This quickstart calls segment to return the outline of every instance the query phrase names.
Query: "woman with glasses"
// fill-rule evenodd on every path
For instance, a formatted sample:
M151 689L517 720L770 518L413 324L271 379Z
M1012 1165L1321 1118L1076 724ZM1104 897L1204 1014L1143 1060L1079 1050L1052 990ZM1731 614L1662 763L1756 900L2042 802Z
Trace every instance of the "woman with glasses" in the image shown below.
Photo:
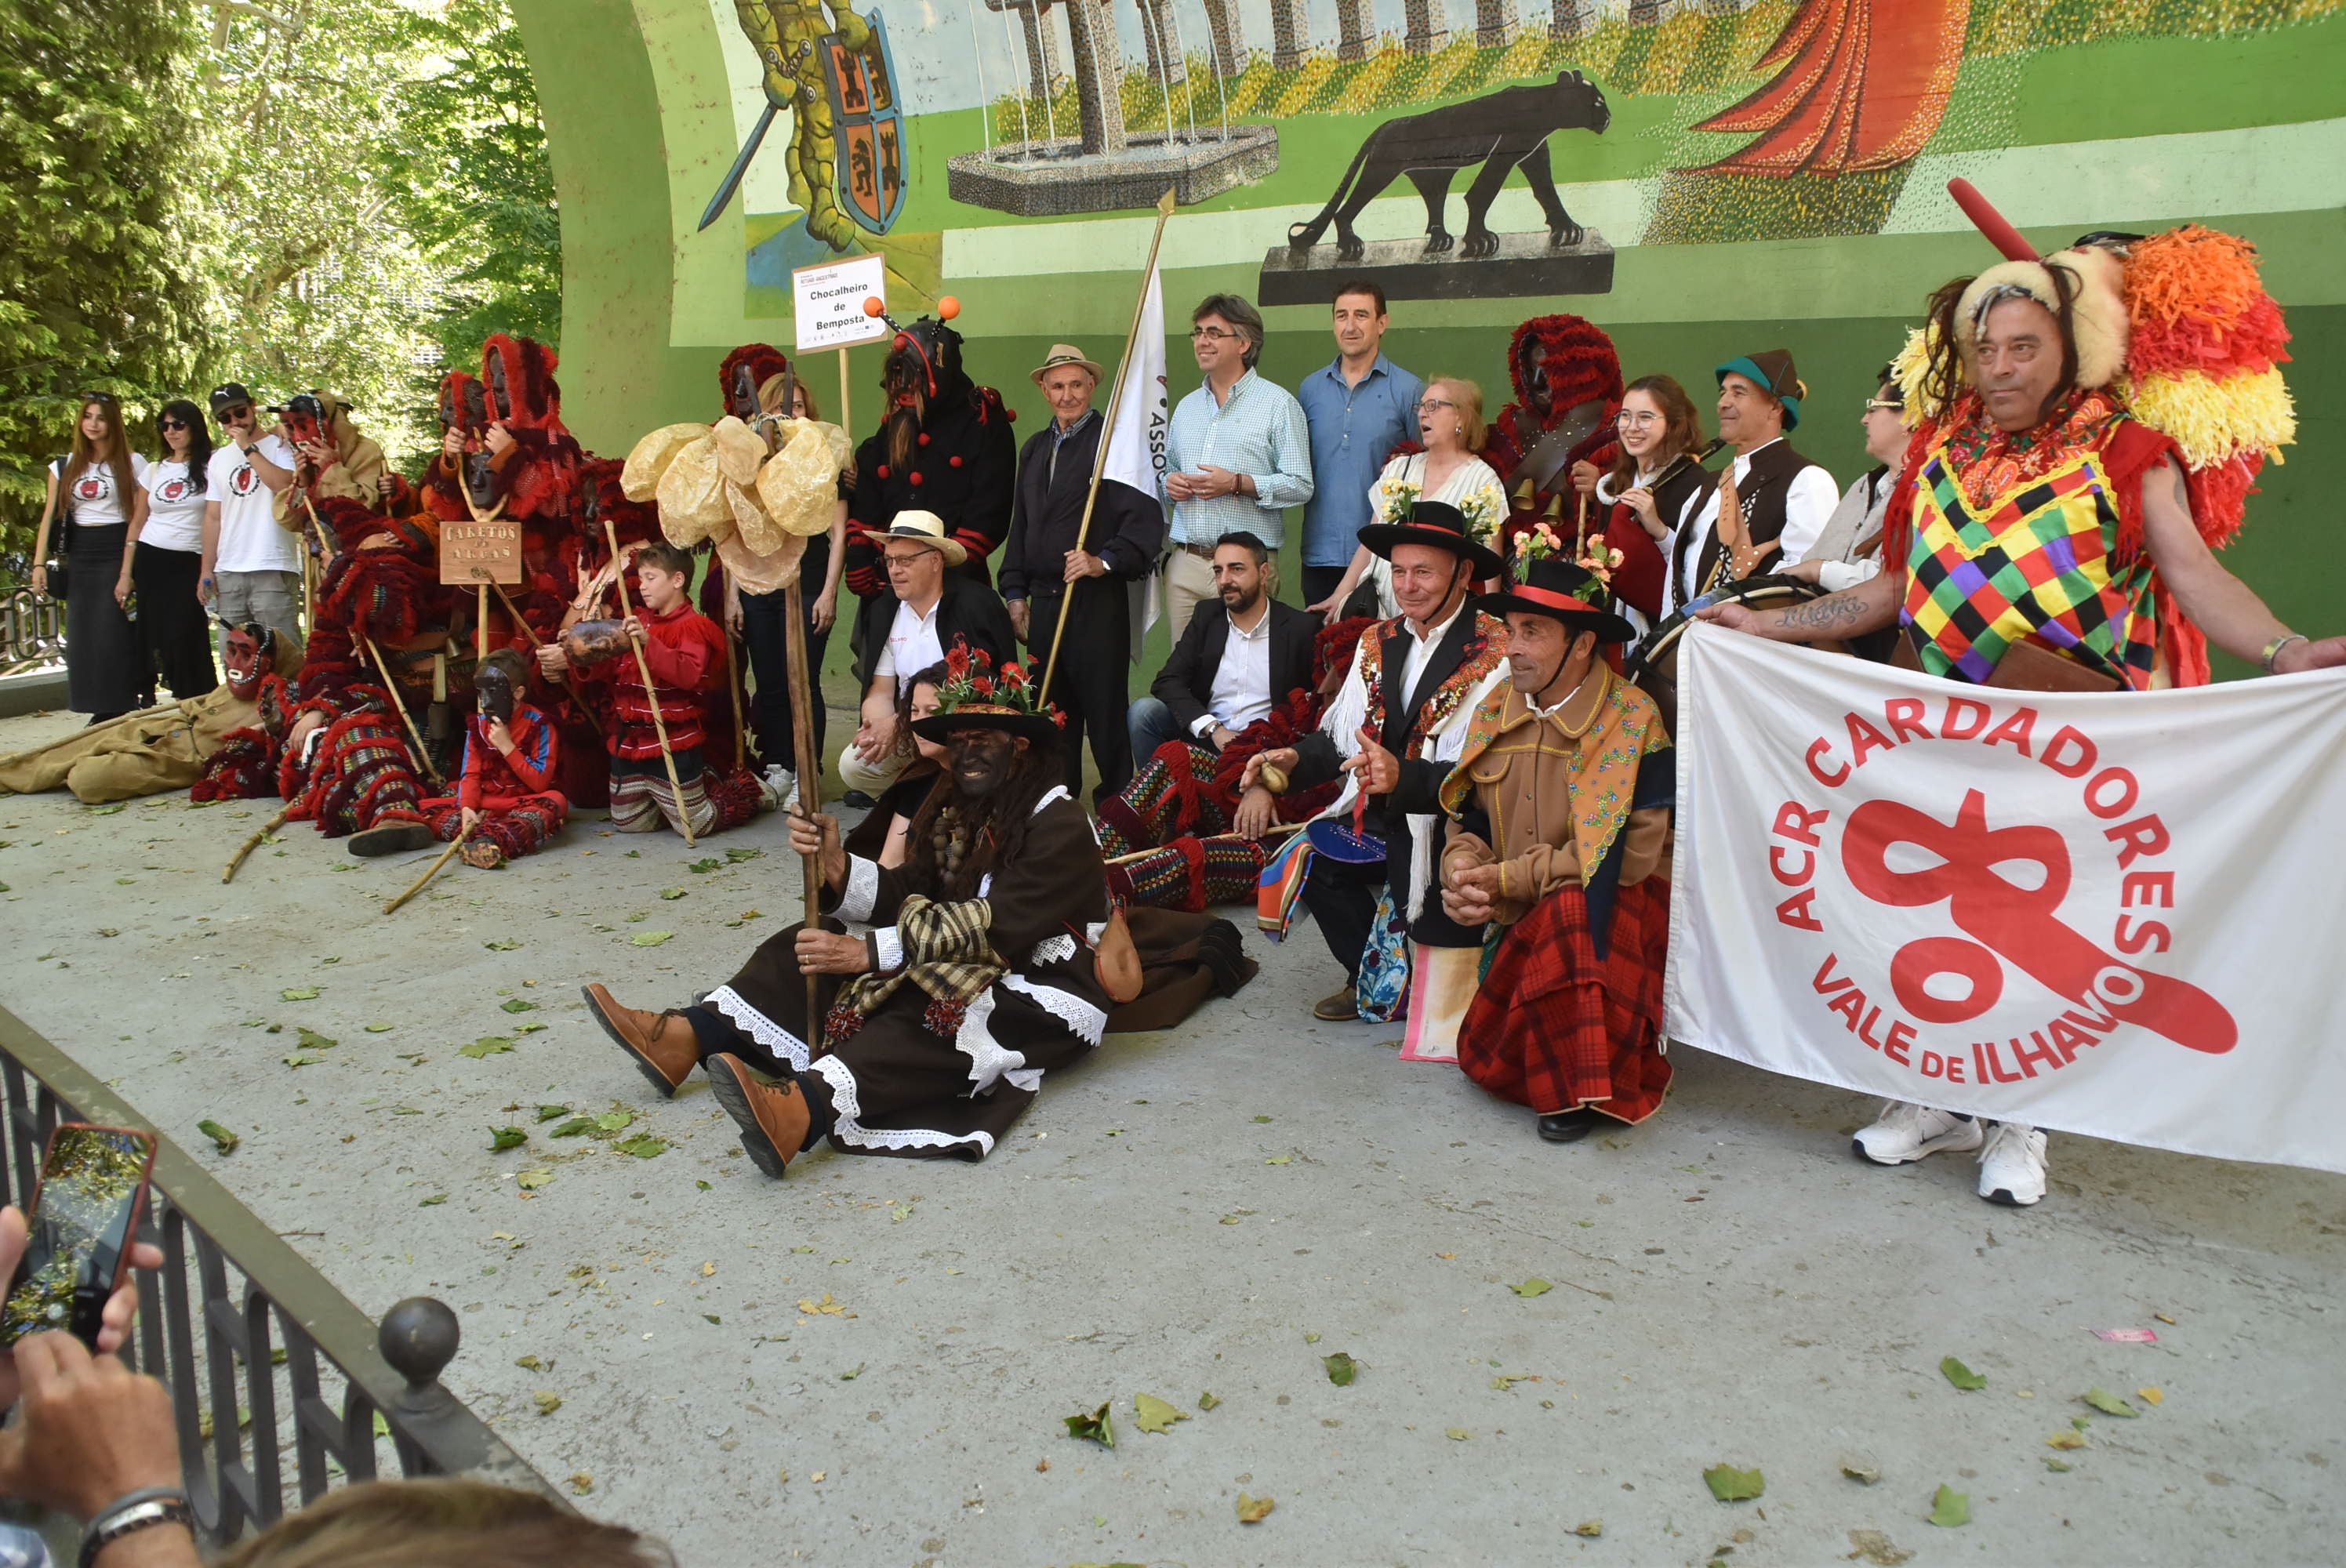
M1608 473L1586 461L1574 464L1573 486L1605 510L1594 527L1624 558L1613 570L1612 588L1642 633L1660 616L1667 578L1666 543L1688 498L1716 482L1698 462L1705 443L1696 406L1679 383L1668 375L1649 375L1629 383L1615 422L1619 455Z
M66 649L70 708L90 714L93 724L151 704L154 680L138 629L125 612L132 587L129 538L145 514L147 495L139 484L147 463L130 448L113 394L84 393L70 453L50 463L46 497L36 534L31 585L37 595L50 591L46 570L53 519L65 528L67 573Z
M1416 410L1424 450L1392 458L1369 491L1372 524L1405 524L1418 501L1437 502L1458 508L1476 542L1493 545L1509 508L1498 474L1475 453L1486 436L1481 388L1471 381L1447 376L1430 380ZM1329 598L1306 607L1330 625L1343 617L1344 606L1365 578L1376 594L1376 616L1386 620L1401 613L1390 588L1390 564L1362 546L1358 547L1341 582Z
M157 420L160 456L145 468L141 481L146 504L130 525L131 556L124 564L118 593L136 588L140 610L138 625L152 669L180 700L202 696L218 684L204 611L199 594L208 466L212 450L208 425L198 406L185 399L166 402Z

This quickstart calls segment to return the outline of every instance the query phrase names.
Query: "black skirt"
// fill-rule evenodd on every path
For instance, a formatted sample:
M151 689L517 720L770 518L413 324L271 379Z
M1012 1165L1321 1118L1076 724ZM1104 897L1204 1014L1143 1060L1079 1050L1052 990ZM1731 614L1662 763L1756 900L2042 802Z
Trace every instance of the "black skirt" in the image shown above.
M152 672L169 687L173 697L182 699L203 696L218 685L205 609L196 594L200 570L200 552L152 545L142 540L134 546L133 574L139 616L138 624Z
M115 600L115 588L122 569L128 524L93 526L76 524L72 530L65 634L70 709L107 717L151 705L153 679L141 634Z

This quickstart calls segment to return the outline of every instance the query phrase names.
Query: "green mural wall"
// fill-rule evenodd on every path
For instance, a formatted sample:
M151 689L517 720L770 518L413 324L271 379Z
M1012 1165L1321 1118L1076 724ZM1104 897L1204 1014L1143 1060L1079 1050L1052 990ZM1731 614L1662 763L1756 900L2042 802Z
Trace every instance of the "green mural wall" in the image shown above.
M2346 560L2332 535L2346 370L2346 18L2326 4L2071 5L1974 0L1943 103L1915 153L1885 175L1802 173L1786 182L1690 168L1769 142L1693 128L1769 84L1756 59L1792 8L1767 0L1740 12L1683 11L1640 28L1611 19L1576 41L1525 35L1505 48L1474 49L1471 33L1423 57L1386 37L1362 61L1317 46L1283 71L1260 48L1219 82L1232 120L1277 127L1278 168L1182 209L1166 233L1168 313L1216 289L1256 295L1290 219L1310 217L1365 135L1395 114L1456 104L1576 62L1606 90L1612 123L1603 137L1560 131L1552 145L1565 204L1614 246L1612 289L1596 294L1396 300L1388 352L1422 373L1459 372L1481 382L1492 412L1504 401L1506 329L1542 310L1575 310L1612 331L1630 375L1663 370L1698 388L1726 354L1774 345L1792 349L1812 392L1800 443L1846 481L1862 466L1855 411L1936 284L1993 260L1940 191L1950 173L1971 177L2048 249L2089 229L2155 229L2196 218L2251 239L2293 331L2300 441L2267 475L2229 562L2297 625L2345 626L2328 591ZM515 0L546 116L565 222L565 412L590 448L617 453L654 425L711 413L715 364L737 342L793 341L775 258L825 256L781 187L786 114L729 211L699 227L757 101L756 64L725 0ZM845 230L890 260L892 302L918 311L923 293L958 296L970 369L1032 422L1044 411L1025 373L1060 338L1111 360L1128 317L1150 220L1128 208L1028 219L955 198L947 164L1049 121L1072 137L1079 107L1074 85L1020 101L998 15L964 18L961 5L878 0L889 16L904 105L902 212L884 236ZM1202 23L1191 20L1188 87L1168 97L1139 60L1137 3L1111 0L1125 33L1124 121L1137 140L1181 116L1212 75ZM1264 373L1290 383L1332 353L1320 305L1272 306ZM1420 228L1423 209L1400 182L1362 220L1372 241ZM955 76L970 50L920 30L964 26L995 56L984 94ZM877 350L861 350L852 369L859 433L876 406ZM1519 175L1493 209L1493 228L1537 227ZM827 369L814 380L832 414L838 392ZM1168 346L1178 396L1188 350Z

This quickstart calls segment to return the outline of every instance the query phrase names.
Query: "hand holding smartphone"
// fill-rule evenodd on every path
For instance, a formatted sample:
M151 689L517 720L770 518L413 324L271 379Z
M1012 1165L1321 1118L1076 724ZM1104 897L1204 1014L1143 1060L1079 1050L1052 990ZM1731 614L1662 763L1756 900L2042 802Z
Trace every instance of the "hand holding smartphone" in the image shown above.
M11 1347L26 1335L51 1330L67 1330L93 1350L98 1349L107 1304L126 1281L133 1263L134 1241L148 1199L156 1146L153 1135L137 1130L62 1123L51 1135L28 1217L28 1241L0 1309L0 1348Z

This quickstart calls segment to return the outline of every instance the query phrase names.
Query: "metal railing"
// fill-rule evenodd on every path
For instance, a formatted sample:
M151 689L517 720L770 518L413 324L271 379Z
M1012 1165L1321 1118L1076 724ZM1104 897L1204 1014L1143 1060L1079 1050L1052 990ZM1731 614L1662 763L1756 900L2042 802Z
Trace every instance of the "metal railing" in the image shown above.
M207 1543L220 1544L268 1525L335 1486L390 1475L463 1474L566 1501L438 1381L461 1340L457 1314L433 1298L400 1301L377 1327L315 1268L180 1148L159 1135L151 1212L143 1236L163 1248L164 1267L139 1274L140 1313L122 1359L162 1380L170 1390L189 1500ZM0 1196L21 1207L33 1190L49 1131L63 1120L155 1130L125 1102L15 1015L0 1007L0 1082L6 1113L0 1122Z
M64 656L64 606L61 601L43 596L37 596L20 581L0 591L0 675L12 674L38 666L61 663Z

